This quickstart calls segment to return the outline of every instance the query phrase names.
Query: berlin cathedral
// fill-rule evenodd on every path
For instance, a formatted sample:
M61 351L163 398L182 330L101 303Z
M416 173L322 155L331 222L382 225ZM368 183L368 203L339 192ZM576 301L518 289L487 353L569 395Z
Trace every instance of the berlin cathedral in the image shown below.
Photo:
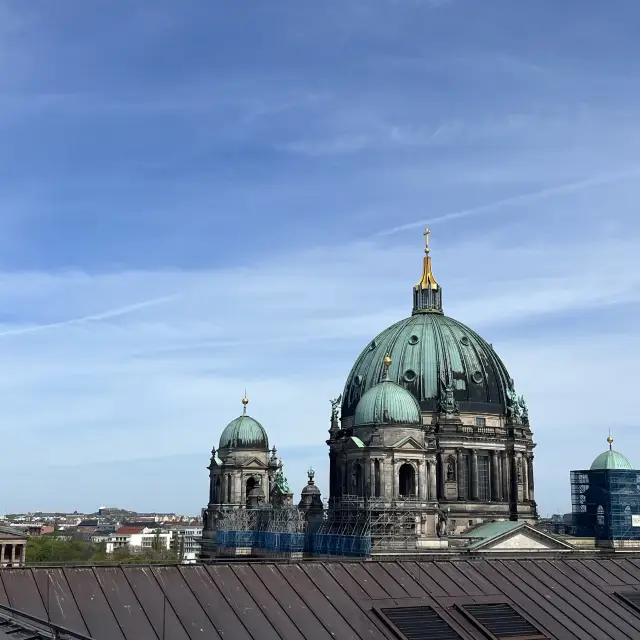
M445 315L443 289L434 276L427 229L421 278L412 289L412 314L382 331L364 347L348 375L342 395L333 401L329 435L329 504L323 526L328 534L339 530L344 522L355 520L352 510L367 508L370 534L393 546L393 537L401 535L412 549L444 548L448 537L488 520L536 520L537 512L534 497L533 450L535 446L525 399L517 394L513 378L491 344L461 322ZM225 508L243 508L255 503L291 503L292 498L274 449L270 450L266 432L260 423L246 415L246 411L228 425L211 457L209 504L203 511L205 522L203 541L214 535L216 513ZM311 494L317 502L321 501L311 473L309 483L303 490L299 509L308 507ZM389 534L396 521L397 533Z

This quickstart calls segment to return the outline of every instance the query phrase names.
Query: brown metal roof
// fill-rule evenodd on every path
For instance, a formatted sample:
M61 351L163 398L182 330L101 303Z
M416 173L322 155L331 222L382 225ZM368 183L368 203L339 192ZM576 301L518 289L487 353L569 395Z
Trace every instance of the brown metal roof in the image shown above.
M436 561L392 561L273 563L225 563L202 566L154 566L0 569L0 604L98 640L192 640L197 639L270 640L358 640L388 640L400 638L550 638L562 640L623 640L640 637L640 555L613 558L460 559Z

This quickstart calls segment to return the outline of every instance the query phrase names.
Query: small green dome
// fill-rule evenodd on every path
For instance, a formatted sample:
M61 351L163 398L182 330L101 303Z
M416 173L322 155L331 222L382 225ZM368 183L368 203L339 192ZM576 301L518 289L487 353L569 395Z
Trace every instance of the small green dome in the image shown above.
M590 468L592 470L616 470L635 469L624 455L614 450L607 450L596 457Z
M420 406L414 396L408 391L399 385L389 380L383 381L369 389L358 402L355 411L354 426L393 424L406 424L417 425L421 424Z
M268 449L268 438L265 430L259 422L246 414L246 406L244 413L230 422L221 434L219 445L219 449Z

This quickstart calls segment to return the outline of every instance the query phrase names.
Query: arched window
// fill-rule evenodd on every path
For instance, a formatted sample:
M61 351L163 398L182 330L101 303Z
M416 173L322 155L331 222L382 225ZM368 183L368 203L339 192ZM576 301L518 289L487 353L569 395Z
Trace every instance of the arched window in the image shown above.
M374 463L374 493L375 497L381 497L381 475L380 462L377 458Z
M252 489L254 489L257 483L255 478L252 476L247 479L247 480L245 484L245 500L247 503L249 499L249 495Z
M415 471L412 465L405 463L399 468L399 495L405 497L416 496L416 476Z
M624 524L627 528L632 526L632 521L631 506L627 505L624 510Z

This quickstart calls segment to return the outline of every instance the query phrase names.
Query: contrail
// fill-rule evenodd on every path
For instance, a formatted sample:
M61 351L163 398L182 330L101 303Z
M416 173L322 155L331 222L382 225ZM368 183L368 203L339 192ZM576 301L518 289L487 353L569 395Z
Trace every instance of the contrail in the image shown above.
M378 232L376 236L385 236L435 223L445 222L456 219L496 211L505 207L533 202L555 195L573 192L599 185L620 181L640 175L640 166L626 172L617 174L611 174L557 186L530 193L524 194L476 207L421 220Z
M85 323L95 321L99 321L124 315L174 299L176 294L156 298L95 314L54 323L45 324L22 328L8 330L0 333L0 337L30 333L50 329Z

